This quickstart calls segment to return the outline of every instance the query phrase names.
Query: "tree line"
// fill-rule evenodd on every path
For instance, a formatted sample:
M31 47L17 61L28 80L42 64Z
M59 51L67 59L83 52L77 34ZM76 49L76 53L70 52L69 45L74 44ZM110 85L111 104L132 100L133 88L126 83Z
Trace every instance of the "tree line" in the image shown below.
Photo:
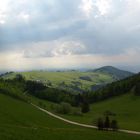
M128 78L109 84L101 89L97 91L92 92L88 92L80 94L81 93L78 94L72 93L68 91L50 87L43 84L43 83L35 81L27 80L21 75L19 73L14 79L10 79L4 80L6 79L0 79L0 91L13 97L18 98L25 100L26 99L23 99L23 93L26 93L36 97L42 99L57 103L59 104L63 102L68 103L72 106L79 107L81 107L81 112L84 113L88 112L90 109L90 103L93 103L110 98L116 96L117 96L128 93L128 92L133 91L135 96L140 96L140 73L138 74L137 74Z
M113 119L114 120L110 120L109 116L104 117L106 118L98 118L97 123L98 130L110 130L117 131L119 127L118 124L117 120Z
M135 95L140 96L140 73L139 73L135 75L127 78L126 79L115 82L112 83L107 85L101 89L98 90L93 92L88 92L87 95L88 93L89 102L92 103L111 98L115 96L117 96L125 94L129 92L133 92L134 94Z
M55 88L49 87L40 82L28 80L24 80L26 79L22 76L23 75L17 74L14 79L0 79L0 89L1 93L3 93L13 97L14 98L21 99L27 101L29 100L25 98L23 93L25 93L36 97L41 99L50 101L56 103L60 104L64 102L76 107L81 107L81 112L84 113L88 112L90 110L88 98L86 95L72 93L65 90L63 90Z

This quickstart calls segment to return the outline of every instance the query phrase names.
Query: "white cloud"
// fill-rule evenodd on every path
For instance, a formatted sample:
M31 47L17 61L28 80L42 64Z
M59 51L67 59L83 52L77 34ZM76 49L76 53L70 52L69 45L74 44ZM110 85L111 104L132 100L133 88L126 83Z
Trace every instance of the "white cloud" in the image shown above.
M0 18L0 24L5 24L7 22L2 18Z
M11 67L10 62L13 66L18 65L22 65L18 62L23 62L25 66L25 60L34 66L38 66L36 64L32 64L35 58L37 61L39 66L44 64L50 66L64 64L67 66L67 62L64 58L65 56L68 60L68 64L79 65L81 64L83 67L82 61L84 64L88 63L89 65L101 63L110 63L114 61L114 63L118 63L124 61L124 63L134 62L140 63L135 60L135 56L139 59L138 51L134 46L140 47L140 42L139 38L140 34L140 0L75 0L40 0L0 0L0 51L11 50L12 46L16 46L15 52L6 53L7 56L2 55L4 59L8 58L9 63L7 62ZM42 61L50 59L52 64ZM4 65L5 60L2 63L2 57L0 57L0 63ZM125 51L125 48L129 50L129 53ZM16 61L11 63L11 60ZM133 48L130 50L127 48ZM134 54L130 54L131 51ZM9 47L6 46L8 43ZM134 50L137 50L135 53ZM22 45L26 43L26 45ZM15 59L19 58L19 60Z
M82 0L82 3L79 8L83 10L83 11L86 15L88 18L93 10L93 5L94 7L93 0Z
M5 24L6 22L7 14L6 14L8 10L9 1L7 0L3 1L0 1L0 24Z
M52 53L54 54L54 56L69 55L71 55L80 54L78 55L86 53L86 48L82 43L73 41L68 41L61 43L62 44L57 43L57 47L54 49Z
M122 1L123 5L123 10L121 14L114 20L116 24L120 25L121 26L125 29L129 31L131 31L129 30L133 31L139 26L140 22L139 16L140 14L140 0L124 0Z
M99 12L101 16L103 16L111 12L111 7L112 9L111 5L112 7L112 0L97 0L95 4L96 5Z
M131 48L127 50L123 53L119 55L110 55L112 56L105 55L95 54L97 55L87 54L88 55L83 54L79 55L77 54L69 55L65 55L49 57L32 57L28 58L23 56L23 52L21 51L16 52L12 51L3 53L0 53L0 67L4 69L3 70L7 69L8 70L27 70L38 69L57 68L81 68L86 67L90 68L97 67L105 65L124 65L126 66L131 64L136 65L138 64L140 59L140 54L139 56L140 51L139 47L134 47L134 49L131 49Z
M27 45L26 44L26 49L24 45L23 54L25 58L37 58L54 57L58 57L72 55L78 55L85 54L86 52L86 47L81 42L75 41L62 41L56 40L58 41L46 42L31 43Z
M24 22L29 22L30 16L31 15L23 11L21 12L17 15L17 18L20 20L26 21Z
M5 1L1 0L0 1L0 12L6 12L8 9L8 7L10 0L3 0Z
M96 17L103 16L104 16L110 13L111 12L112 4L113 4L112 0L82 0L82 2L80 6L80 8L84 13L87 17L91 17L93 15L94 15L93 17L98 18Z
M19 21L21 20L27 22L29 21L30 17L30 16L29 12L33 12L38 9L33 9L35 8L34 5L35 3L36 5L37 0L33 0L29 1L25 0L14 0L16 1L10 0L3 0L5 1L0 0L0 20L3 24L6 23L9 25L14 24L12 25L16 24L15 25L20 23L21 25L22 21L21 24Z

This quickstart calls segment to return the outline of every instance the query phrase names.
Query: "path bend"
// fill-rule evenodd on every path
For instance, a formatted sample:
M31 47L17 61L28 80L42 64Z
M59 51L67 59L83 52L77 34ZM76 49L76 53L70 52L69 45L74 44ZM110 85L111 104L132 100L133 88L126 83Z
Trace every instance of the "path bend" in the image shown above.
M88 128L98 129L96 126L84 124L72 121L69 120L61 117L52 113L51 112L44 109L32 103L31 104L31 105L40 110L41 111L42 111L53 117L65 122L71 124L83 127ZM140 135L140 132L138 131L127 130L123 129L120 129L117 131L130 134Z

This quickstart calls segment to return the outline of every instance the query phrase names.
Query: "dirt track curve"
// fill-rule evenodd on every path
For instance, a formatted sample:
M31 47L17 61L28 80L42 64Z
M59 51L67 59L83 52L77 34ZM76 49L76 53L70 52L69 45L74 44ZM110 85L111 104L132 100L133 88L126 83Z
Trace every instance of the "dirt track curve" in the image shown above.
M36 105L31 103L31 105L44 112L53 117L63 121L67 123L79 126L87 128L99 129L95 126L85 124L83 124L76 122L71 121L61 117L50 112L44 109L39 107L39 106ZM140 132L136 131L127 130L121 129L120 129L117 131L125 133L132 134L140 135Z

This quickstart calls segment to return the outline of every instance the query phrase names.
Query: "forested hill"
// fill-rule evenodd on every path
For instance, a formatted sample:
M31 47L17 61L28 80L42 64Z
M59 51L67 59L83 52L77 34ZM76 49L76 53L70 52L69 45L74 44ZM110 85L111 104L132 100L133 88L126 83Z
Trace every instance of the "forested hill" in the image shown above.
M115 78L118 80L126 78L133 75L134 73L127 71L121 70L117 68L110 66L106 66L93 70L93 72L98 72L110 74Z
M95 102L107 99L112 97L117 96L131 92L133 92L136 96L140 96L140 73L136 74L128 78L109 84L103 88L99 90L94 92L90 92L89 94L89 98L90 102Z
M38 81L50 87L68 91L69 92L77 93L81 93L87 91L87 90L91 91L95 91L109 83L111 83L118 80L123 79L125 78L133 75L133 73L121 70L118 69L110 66L106 66L95 70L79 71L77 70L73 71L36 71L18 72L8 72L4 74L1 74L1 77L5 79L11 79L15 78L17 74L21 74L26 80Z
M0 78L0 93L3 94L4 94L16 99L21 100L25 102L30 102L30 98L31 98L34 96L40 99L45 100L56 103L60 103L65 102L71 104L72 106L76 106L79 104L79 100L76 99L79 97L80 97L80 103L83 102L83 98L84 98L82 94L81 95L79 94L77 95L70 92L64 91L66 90L62 90L55 88L48 87L43 84L44 83L29 80L25 80L23 76L22 75L18 75L13 79L4 79Z

